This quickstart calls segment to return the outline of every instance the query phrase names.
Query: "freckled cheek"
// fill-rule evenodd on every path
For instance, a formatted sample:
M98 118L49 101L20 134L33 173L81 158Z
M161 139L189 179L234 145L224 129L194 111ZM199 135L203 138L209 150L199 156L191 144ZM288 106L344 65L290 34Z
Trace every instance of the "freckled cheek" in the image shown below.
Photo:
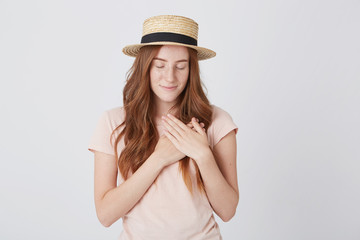
M182 77L178 79L181 79L182 84L185 85L186 85L186 82L187 84L189 74L185 74L181 76Z
M150 81L153 85L154 84L160 80L160 77L158 73L154 72L150 72Z

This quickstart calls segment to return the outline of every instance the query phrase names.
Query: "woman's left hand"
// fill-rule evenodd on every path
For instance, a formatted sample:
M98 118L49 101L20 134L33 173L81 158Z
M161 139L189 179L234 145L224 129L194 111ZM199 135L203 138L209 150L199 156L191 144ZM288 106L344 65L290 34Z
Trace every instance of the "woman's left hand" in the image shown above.
M188 126L172 115L168 114L162 118L165 129L165 134L169 140L173 143L176 148L187 156L195 160L196 161L210 151L207 135L204 128L201 126L195 118L192 118L192 121L191 121L193 128Z

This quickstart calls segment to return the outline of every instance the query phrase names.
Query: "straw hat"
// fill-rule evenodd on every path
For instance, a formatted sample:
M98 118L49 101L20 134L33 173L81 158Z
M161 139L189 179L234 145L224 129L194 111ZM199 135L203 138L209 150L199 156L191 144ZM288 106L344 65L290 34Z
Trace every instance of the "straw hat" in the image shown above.
M144 21L142 38L140 44L129 45L123 48L124 54L134 57L137 55L141 47L149 45L177 45L189 47L195 49L198 53L198 59L201 60L208 59L213 57L217 54L215 52L209 49L197 46L198 32L198 24L192 19L180 16L168 15L162 15L149 18Z

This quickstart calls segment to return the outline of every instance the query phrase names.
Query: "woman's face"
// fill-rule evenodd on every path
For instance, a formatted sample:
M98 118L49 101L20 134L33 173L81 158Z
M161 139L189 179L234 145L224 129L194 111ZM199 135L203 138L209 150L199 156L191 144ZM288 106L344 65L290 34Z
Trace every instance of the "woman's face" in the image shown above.
M161 104L174 105L178 97L184 89L187 83L188 78L189 74L189 53L187 48L182 46L170 46L166 45L161 47L158 53L152 62L150 69L150 81L151 89L155 96L155 102L158 106Z

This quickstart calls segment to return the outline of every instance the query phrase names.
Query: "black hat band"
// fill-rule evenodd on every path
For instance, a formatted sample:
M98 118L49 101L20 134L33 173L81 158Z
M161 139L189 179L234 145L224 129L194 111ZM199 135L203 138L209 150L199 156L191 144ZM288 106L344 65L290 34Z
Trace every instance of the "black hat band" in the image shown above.
M190 45L197 46L197 40L191 37L181 34L174 33L168 32L156 32L158 33L153 33L142 36L141 43L163 42L173 42L185 44Z

